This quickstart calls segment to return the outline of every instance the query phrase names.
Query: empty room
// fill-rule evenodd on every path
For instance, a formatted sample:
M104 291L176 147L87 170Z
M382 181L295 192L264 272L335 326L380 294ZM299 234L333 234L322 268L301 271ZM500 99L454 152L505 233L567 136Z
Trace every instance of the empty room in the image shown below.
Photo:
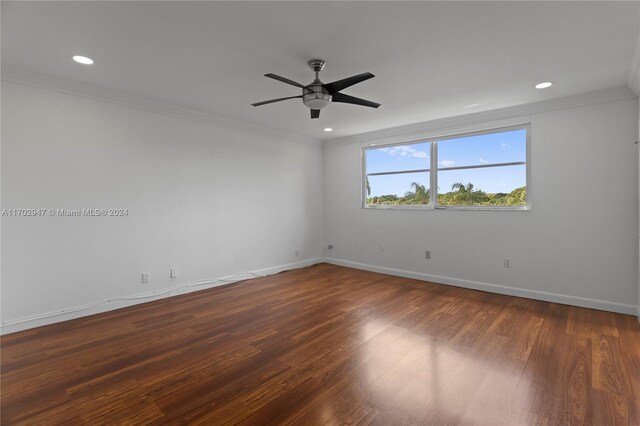
M640 125L640 2L636 1L352 1L1 1L1 143L0 424L5 425L201 424L206 425L640 425L639 137Z

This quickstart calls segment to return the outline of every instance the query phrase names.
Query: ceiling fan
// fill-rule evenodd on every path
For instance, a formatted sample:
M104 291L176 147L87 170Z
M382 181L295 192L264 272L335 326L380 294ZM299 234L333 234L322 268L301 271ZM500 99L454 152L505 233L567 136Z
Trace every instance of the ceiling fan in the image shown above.
M374 77L374 75L368 72L364 73L326 84L322 83L319 78L319 72L326 66L326 61L319 59L313 59L308 62L309 67L315 71L315 78L313 82L306 86L286 78L270 73L265 76L302 89L302 95L269 100L252 104L255 107L271 103L298 98L302 98L304 105L310 109L311 119L317 119L320 115L320 110L326 107L332 102L347 103L375 108L379 108L380 104L366 100L341 93L340 91L361 82Z

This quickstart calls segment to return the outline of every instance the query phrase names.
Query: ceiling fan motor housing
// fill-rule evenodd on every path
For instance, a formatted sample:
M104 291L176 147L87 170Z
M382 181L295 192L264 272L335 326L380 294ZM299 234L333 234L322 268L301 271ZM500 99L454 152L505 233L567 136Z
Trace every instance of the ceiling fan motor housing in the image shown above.
M316 78L312 83L303 89L303 101L304 105L311 109L319 110L324 108L331 103L331 96L327 90L322 85L322 83L319 78L319 72L326 66L326 61L319 59L313 59L308 61L308 65L315 73Z
M319 110L324 108L328 106L331 102L332 97L326 89L322 87L322 83L318 81L313 81L315 82L303 89L303 102L305 106L311 109Z

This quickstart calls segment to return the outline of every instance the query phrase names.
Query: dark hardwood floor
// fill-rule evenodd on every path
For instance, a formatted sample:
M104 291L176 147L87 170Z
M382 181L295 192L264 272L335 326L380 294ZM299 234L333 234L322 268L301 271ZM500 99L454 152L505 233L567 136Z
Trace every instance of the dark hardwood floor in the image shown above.
M446 286L322 264L315 266L3 336L1 340L1 424L240 424L512 424L640 424L640 327L635 317Z

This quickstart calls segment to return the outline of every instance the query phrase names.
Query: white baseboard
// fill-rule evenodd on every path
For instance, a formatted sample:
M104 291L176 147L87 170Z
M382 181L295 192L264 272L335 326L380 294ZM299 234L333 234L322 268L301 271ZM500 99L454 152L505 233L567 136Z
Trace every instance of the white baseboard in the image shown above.
M45 313L37 316L7 321L0 325L0 335L2 335L100 313L161 299L251 279L264 275L270 275L284 271L306 267L323 262L348 267L391 275L495 293L602 310L632 315L636 315L640 319L640 307L636 306L566 295L503 286L499 285L396 269L331 258L315 258L299 262L291 263L233 275L233 278L228 278L221 282L213 279L194 286L187 283L181 286L163 290L157 290L156 293L171 290L161 294L148 293L126 296L132 300L119 300L115 299L99 302L95 306L85 307L74 307L59 311Z
M631 315L638 315L640 318L640 307L636 306L574 296L510 287L494 284L460 279L390 268L371 265L339 259L329 258L324 258L325 262L332 264L391 275L449 285L471 289L544 301L602 310Z
M315 258L298 262L275 266L254 271L235 274L229 277L199 281L195 283L187 283L167 289L160 289L153 292L126 296L122 298L116 298L97 302L87 306L73 307L62 310L4 322L0 325L0 335L7 334L32 328L56 323L113 310L161 299L229 284L240 281L253 279L262 276L270 275L289 270L302 268L323 262L322 258Z

